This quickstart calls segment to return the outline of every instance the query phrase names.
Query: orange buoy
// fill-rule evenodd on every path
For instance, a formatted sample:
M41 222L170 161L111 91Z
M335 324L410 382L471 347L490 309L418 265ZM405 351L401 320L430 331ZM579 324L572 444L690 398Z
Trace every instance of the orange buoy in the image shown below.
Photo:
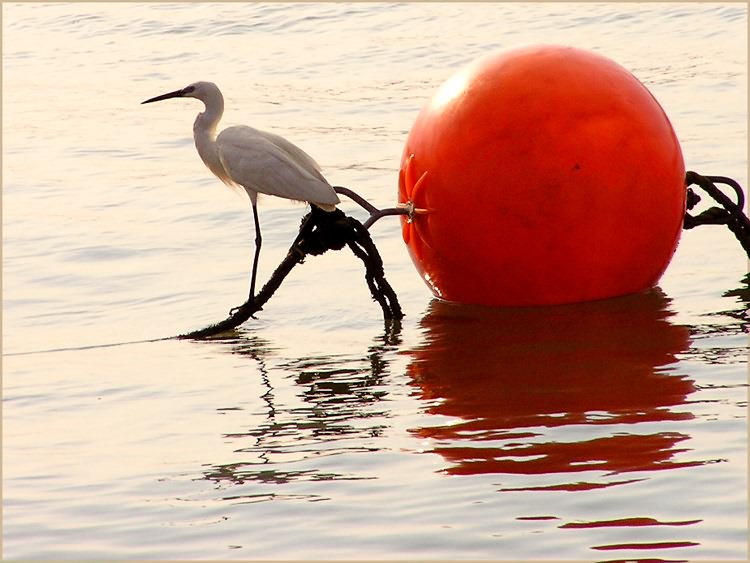
M420 112L407 138L399 176L399 203L415 208L410 217L402 216L402 233L414 264L436 297L449 301L500 306L545 305L587 301L634 293L655 286L676 249L682 227L686 196L684 164L680 145L666 114L648 90L631 73L606 57L571 47L533 45L478 58L445 82Z

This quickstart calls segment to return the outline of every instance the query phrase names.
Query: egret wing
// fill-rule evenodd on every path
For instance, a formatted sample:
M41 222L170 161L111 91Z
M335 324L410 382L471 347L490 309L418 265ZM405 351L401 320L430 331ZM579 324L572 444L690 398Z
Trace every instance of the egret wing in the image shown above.
M221 162L233 181L242 186L260 193L296 200L329 205L339 203L339 199L334 190L321 174L319 166L309 155L282 137L245 126L235 126L224 130L217 138L217 148Z

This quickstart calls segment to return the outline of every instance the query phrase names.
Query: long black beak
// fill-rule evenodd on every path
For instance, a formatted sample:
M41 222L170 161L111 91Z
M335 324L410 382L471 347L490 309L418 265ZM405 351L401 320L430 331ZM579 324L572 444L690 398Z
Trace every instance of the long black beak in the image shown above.
M140 103L144 104L163 100L177 97L181 97L185 94L184 89L180 89L169 93L163 94L146 100Z

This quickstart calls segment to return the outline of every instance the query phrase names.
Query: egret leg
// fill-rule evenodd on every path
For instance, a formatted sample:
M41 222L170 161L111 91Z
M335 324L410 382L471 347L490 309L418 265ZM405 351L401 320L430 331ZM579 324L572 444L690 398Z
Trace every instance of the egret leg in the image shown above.
M257 207L256 203L252 202L252 207L255 226L255 231L256 235L255 242L256 249L255 250L251 279L249 296L249 300L253 300L255 295L255 286L258 262L262 241L261 231L260 228Z

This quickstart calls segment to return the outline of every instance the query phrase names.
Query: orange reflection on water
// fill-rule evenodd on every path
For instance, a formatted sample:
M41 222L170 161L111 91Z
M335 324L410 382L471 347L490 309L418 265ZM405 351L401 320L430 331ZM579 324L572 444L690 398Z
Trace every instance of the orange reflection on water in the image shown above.
M464 306L434 301L420 324L425 331L424 344L409 353L414 357L407 369L422 398L439 401L428 409L428 413L458 418L450 423L411 430L420 437L433 439L435 445L430 451L441 454L449 464L445 471L452 474L505 473L515 474L572 473L596 470L614 473L673 468L704 463L673 459L687 449L680 444L690 436L674 431L632 433L621 425L692 419L693 415L683 405L695 388L691 380L668 369L689 346L689 329L669 322L668 300L658 289L646 293L598 302L545 308L502 309ZM628 482L612 483L566 483L533 489L580 490ZM573 425L587 425L575 429L576 439L552 440L546 433ZM619 425L610 431L605 425Z

